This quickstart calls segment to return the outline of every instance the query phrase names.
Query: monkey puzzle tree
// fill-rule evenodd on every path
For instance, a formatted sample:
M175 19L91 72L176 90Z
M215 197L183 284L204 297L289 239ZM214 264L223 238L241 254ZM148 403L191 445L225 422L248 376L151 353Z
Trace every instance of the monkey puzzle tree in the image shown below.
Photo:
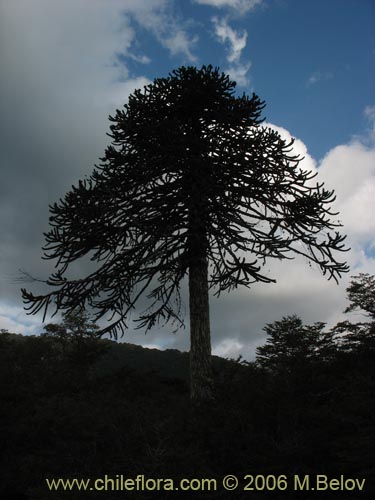
M54 289L45 295L36 296L22 289L23 297L30 314L47 308L54 302L56 310L71 311L84 307L94 308L97 319L110 314L112 323L101 331L116 335L127 328L129 315L142 297L149 299L148 307L138 316L139 326L148 329L161 320L182 322L180 288L183 277L188 275L189 289L191 352L191 395L195 401L210 398L212 388L209 307L209 288L214 288L215 294L258 281L269 282L274 281L261 270L268 256L284 260L292 254L301 254L317 264L331 278L337 279L348 267L334 258L334 251L343 249L343 237L335 230L340 224L330 220L330 205L335 196L320 184L312 184L313 173L299 169L300 158L292 153L292 142L286 143L275 130L261 126L261 114L264 104L257 96L235 96L235 83L213 66L204 66L200 69L182 67L131 95L127 104L110 119L112 143L90 177L80 182L58 203L50 207L50 230L46 235L45 258L57 260L57 269L46 282ZM67 279L66 272L71 264L86 255L99 264L96 270L79 279Z

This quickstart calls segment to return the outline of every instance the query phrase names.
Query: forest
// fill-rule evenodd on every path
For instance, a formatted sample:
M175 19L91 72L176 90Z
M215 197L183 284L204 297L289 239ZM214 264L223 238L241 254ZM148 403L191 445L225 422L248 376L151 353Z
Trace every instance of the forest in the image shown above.
M213 357L215 399L197 407L191 401L189 391L189 354L171 350L160 351L99 338L97 326L87 313L64 315L61 324L46 324L40 335L26 336L0 330L0 388L1 490L2 498L35 500L77 498L167 498L183 496L187 498L332 498L347 499L370 498L375 492L374 450L375 446L375 278L366 273L353 277L348 289L348 319L329 329L322 321L307 325L297 316L284 317L266 325L267 342L257 349L255 361ZM121 477L168 478L177 482L183 478L217 478L216 491L134 491L79 491L49 490L46 479L102 478L106 475L112 478ZM364 482L362 490L293 490L290 478L317 474L340 480L341 476ZM249 475L289 479L288 489L273 488L273 483L258 481L256 489L246 491ZM239 478L239 486L233 491L225 491L221 481L229 473Z

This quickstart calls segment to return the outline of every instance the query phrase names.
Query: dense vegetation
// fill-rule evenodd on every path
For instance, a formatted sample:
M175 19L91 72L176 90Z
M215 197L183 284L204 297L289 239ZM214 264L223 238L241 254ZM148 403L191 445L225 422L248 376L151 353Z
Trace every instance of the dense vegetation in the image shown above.
M344 322L327 332L323 323L305 325L297 316L287 317L266 326L268 342L257 350L257 360L252 363L214 358L217 391L215 404L199 409L192 407L189 396L188 377L188 354L171 351L162 352L95 338L96 328L85 315L65 316L62 325L47 325L41 336L21 336L2 331L0 338L0 386L1 408L0 426L1 474L0 492L8 499L119 498L168 498L182 496L169 492L48 492L44 478L92 478L122 474L129 478L141 474L153 478L221 478L228 474L235 474L240 478L247 474L312 474L324 474L333 477L367 478L364 492L270 492L243 491L227 492L219 485L217 492L186 493L186 498L320 498L370 498L375 491L375 378L374 277L359 275L347 290L350 302L348 309L359 308L368 314L366 321L359 323Z

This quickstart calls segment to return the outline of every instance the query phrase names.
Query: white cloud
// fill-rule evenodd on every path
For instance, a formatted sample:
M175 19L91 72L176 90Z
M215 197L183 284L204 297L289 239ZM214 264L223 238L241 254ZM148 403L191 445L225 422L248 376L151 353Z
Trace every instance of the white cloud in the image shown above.
M9 331L11 333L19 333L28 335L33 334L38 334L43 330L40 319L34 316L26 316L23 308L3 303L0 303L0 329L4 329Z
M308 79L305 86L309 87L318 83L322 81L326 81L332 79L334 75L330 72L315 71Z
M256 347L265 341L265 335L262 330L265 324L277 320L286 315L297 314L307 323L318 321L326 321L329 328L344 318L343 311L347 304L346 289L351 275L344 275L338 287L333 280L328 281L314 265L309 266L307 259L297 258L291 261L269 260L263 270L277 280L277 284L254 284L250 290L241 287L230 294L211 300L212 331L214 350L216 354L225 355L230 351L230 357L236 357L241 354L247 359L253 359ZM351 267L351 274L363 272L375 273L375 259L364 252L363 247L366 243L366 221L363 225L365 231L359 234L342 213L340 217L344 224L343 233L348 235L348 245L353 247L351 251L337 256L341 260L347 260ZM326 188L334 188L342 182L340 169L330 162L326 165L324 161L319 165L309 154L306 145L297 138L294 144L294 152L305 158L300 165L303 169L318 172L317 180L326 182ZM361 179L359 185L366 184L371 176L367 168L367 157L359 157L357 167L362 166L359 170ZM292 136L286 129L267 123L263 125L276 129L285 140L290 141ZM351 211L357 214L364 212L364 200L357 194L358 206L351 206ZM348 179L350 195L354 195L361 191ZM343 206L336 202L333 210L343 210ZM325 169L331 170L331 178L325 175ZM355 156L357 151L350 151Z
M326 188L335 190L337 197L332 210L341 212L335 219L342 221L343 226L339 231L347 236L347 246L352 248L349 252L336 256L341 260L347 261L350 266L350 272L342 277L338 287L334 281L328 281L316 266L309 266L306 259L298 258L291 261L269 261L264 269L277 280L276 284L255 284L250 290L241 288L218 299L211 298L212 333L215 354L226 355L230 351L230 357L236 357L241 354L248 359L254 358L256 346L265 342L265 335L262 331L264 324L277 320L286 315L297 314L307 323L324 320L329 328L345 318L343 311L347 304L346 290L351 276L365 271L375 276L375 225L373 215L375 211L375 144L367 145L368 137L362 137L362 142L358 139L333 148L319 163L309 155L306 145L297 138L294 144L294 151L305 158L299 165L307 170L318 172L317 181L324 182ZM292 137L289 131L282 127L264 123L278 131L283 138L289 141Z
M249 85L250 81L248 75L251 66L251 62L241 64L241 63L228 67L225 71L230 77L234 81L240 86L245 87Z
M352 265L359 265L363 258L363 248L375 249L375 199L375 106L367 106L363 112L371 124L367 134L362 136L354 136L348 144L340 145L330 150L320 163L319 172L324 181L335 189L337 197L336 206L340 213L340 217L349 236L348 244L352 246L357 260Z
M303 142L303 141L297 138L292 136L290 132L284 128L270 123L264 122L262 125L265 127L269 127L277 131L283 139L289 142L294 138L293 152L298 155L303 159L300 164L300 166L302 169L311 171L315 173L317 170L317 164L315 160L308 152L307 146Z
M241 13L245 13L253 9L257 6L262 4L264 0L193 0L199 4L206 5L218 8L230 8L237 11Z
M129 57L133 60L139 63L144 64L148 64L152 61L151 60L148 56L144 55L141 55L139 56L135 54L129 54Z
M176 17L173 13L171 7L171 3L167 0L151 0L146 2L137 0L128 1L127 10L136 20L140 26L153 34L162 46L168 49L172 55L182 55L190 62L196 62L197 59L193 52L196 47L198 39L197 35L190 35L184 22Z
M236 359L239 355L238 353L243 351L244 347L244 344L233 339L225 339L215 345L212 351L214 355L219 356L225 358L232 358Z
M346 230L350 233L353 244L362 246L368 244L375 245L375 220L374 216L375 210L375 152L374 147L368 147L358 142L339 146L330 151L323 159L320 165L320 173L329 185L333 186L337 195L337 207Z
M338 218L343 224L343 232L348 234L348 244L356 248L375 245L375 219L373 215L375 208L375 144L365 145L368 140L366 136L362 140L358 137L347 144L337 146L330 150L318 164L309 154L304 143L297 139L294 145L295 151L305 158L301 164L306 169L318 172L317 180L324 182L327 189L334 189L336 197L334 204L334 210L339 212ZM291 139L291 134L283 128L272 125L286 141Z
M252 63L248 61L241 61L242 51L246 48L247 38L247 31L245 30L241 32L232 28L228 23L228 19L224 18L213 17L212 22L214 26L215 34L220 43L228 45L227 62L229 63L229 67L225 69L225 72L229 74L232 79L237 82L238 85L246 87L245 86L249 85L248 73Z
M247 38L247 34L246 30L241 33L237 31L230 27L226 19L220 19L216 17L211 18L215 28L215 33L221 43L226 44L224 43L229 42L229 53L227 57L228 62L232 63L234 62L238 62L241 56L242 51L246 46Z
M375 106L366 106L365 110L364 111L365 117L367 118L371 125L371 127L369 131L369 139L375 143Z
M172 55L184 54L190 62L197 62L197 57L193 54L192 49L197 44L198 40L198 36L190 36L185 30L179 29L181 30L173 30L171 35L164 35L162 39L162 44L167 48L168 48Z

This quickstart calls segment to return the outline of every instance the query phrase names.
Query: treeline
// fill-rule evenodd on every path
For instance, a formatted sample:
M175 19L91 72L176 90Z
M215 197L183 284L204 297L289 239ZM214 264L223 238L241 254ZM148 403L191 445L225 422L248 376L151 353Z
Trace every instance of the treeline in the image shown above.
M0 419L1 479L0 490L8 499L119 498L165 498L183 495L170 492L86 492L48 491L44 478L92 478L121 475L132 478L140 474L150 478L217 478L219 487L215 492L189 492L185 498L287 498L370 498L375 491L375 278L364 273L353 278L348 290L348 313L357 310L364 315L361 322L344 321L328 331L323 322L306 326L298 316L290 316L266 325L267 343L258 348L255 362L215 359L216 400L204 407L195 408L190 405L185 354L167 353L170 372L157 371L152 361L160 354L156 351L147 358L150 366L137 367L142 348L134 349L96 338L97 327L86 314L65 315L61 324L48 324L40 336L21 336L2 331L0 337L0 382L1 414ZM233 473L241 479L248 474L299 476L324 474L332 478L348 477L366 480L363 491L267 491L243 491L244 479L236 492L227 492L220 485L220 478Z

